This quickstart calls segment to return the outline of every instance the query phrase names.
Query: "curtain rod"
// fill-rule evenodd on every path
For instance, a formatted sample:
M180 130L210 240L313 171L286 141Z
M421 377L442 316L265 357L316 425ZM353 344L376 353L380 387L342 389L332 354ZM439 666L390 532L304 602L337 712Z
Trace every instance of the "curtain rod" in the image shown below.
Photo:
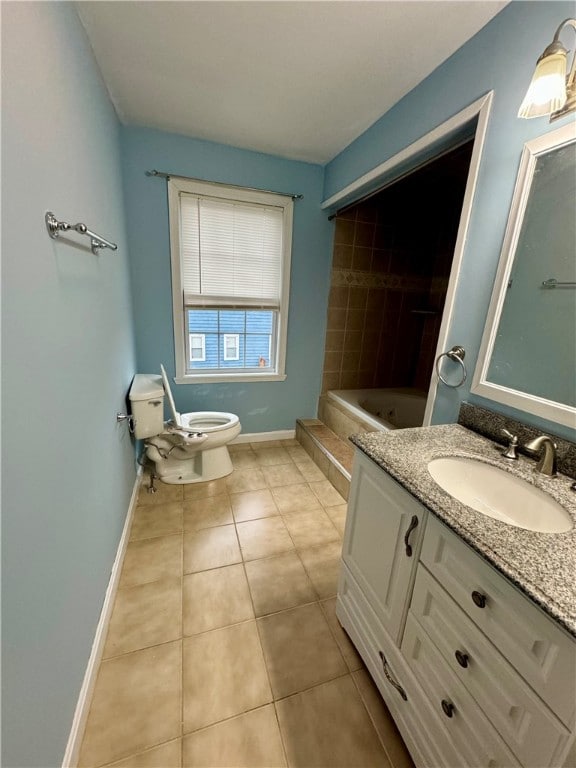
M302 194L284 193L271 190L266 190L258 188L248 187L244 187L240 185L227 184L223 182L214 182L203 179L158 171L154 169L154 170L144 172L146 176L164 178L168 180L171 178L177 178L213 184L258 192L263 192L290 197L294 200L303 199L304 195Z

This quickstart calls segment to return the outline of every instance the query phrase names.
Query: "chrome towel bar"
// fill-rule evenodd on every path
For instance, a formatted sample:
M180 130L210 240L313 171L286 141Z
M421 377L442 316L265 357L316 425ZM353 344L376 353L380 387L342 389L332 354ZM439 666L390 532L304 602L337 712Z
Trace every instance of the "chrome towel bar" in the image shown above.
M79 223L71 225L66 222L57 220L52 212L45 213L45 221L48 232L51 238L55 239L59 236L60 232L65 232L71 230L83 235L90 237L91 241L91 249L94 254L98 256L98 250L104 248L108 248L114 251L117 250L117 245L89 230L85 224Z

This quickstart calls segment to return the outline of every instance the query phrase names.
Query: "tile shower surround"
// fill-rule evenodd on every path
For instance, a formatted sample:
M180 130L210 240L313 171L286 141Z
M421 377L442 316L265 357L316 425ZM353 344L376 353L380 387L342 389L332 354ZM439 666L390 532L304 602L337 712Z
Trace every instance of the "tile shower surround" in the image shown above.
M346 511L344 500L296 441L232 445L233 472L229 477L207 483L179 486L160 483L154 496L141 489L80 755L80 766L130 768L301 766L369 766L377 768L413 768L410 757L359 656L338 623L335 613L335 597Z

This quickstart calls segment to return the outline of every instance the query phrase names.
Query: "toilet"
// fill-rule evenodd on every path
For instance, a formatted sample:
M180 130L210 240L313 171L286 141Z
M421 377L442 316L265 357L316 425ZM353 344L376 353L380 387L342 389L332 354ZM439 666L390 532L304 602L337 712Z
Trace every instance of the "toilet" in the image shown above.
M224 412L201 411L181 414L177 412L166 372L161 364L161 376L150 374L136 374L131 386L129 396L134 424L135 438L145 440L146 456L155 463L155 474L164 482L170 484L185 484L214 480L230 474L233 470L227 444L241 433L241 424L237 415ZM166 395L172 418L164 423L164 399Z

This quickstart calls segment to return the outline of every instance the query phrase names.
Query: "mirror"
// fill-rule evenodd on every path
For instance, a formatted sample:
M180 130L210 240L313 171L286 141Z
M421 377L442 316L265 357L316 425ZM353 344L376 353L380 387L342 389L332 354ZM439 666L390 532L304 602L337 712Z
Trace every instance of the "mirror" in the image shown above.
M576 125L572 123L525 144L513 198L500 261L471 391L476 394L567 426L576 427Z

